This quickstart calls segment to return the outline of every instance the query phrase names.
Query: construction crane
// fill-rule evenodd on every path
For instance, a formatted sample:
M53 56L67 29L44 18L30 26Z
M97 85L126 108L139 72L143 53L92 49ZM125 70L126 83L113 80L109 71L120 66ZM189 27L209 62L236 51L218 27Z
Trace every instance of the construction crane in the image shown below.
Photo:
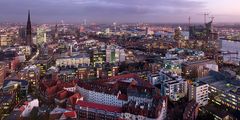
M203 15L204 15L204 22L206 25L206 17L210 14L205 12Z
M204 17L204 24L206 24L207 18L207 16L210 14L207 12L205 12L199 15L203 15Z
M215 17L213 16L209 17L211 20L213 22Z

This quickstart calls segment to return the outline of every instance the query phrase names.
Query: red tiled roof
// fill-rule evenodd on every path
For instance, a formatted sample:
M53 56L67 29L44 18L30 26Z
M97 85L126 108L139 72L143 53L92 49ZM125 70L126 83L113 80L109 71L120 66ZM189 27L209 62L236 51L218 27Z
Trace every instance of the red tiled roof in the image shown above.
M130 79L128 78L133 78L134 79L133 84L136 84L138 86L137 84L143 85L145 87L150 87L150 88L154 86L152 85L147 81L146 81L141 78L136 74L132 73L128 74L125 74L111 77L106 80L100 80L96 82L100 82L101 83L114 81L119 82L123 80Z
M124 94L119 94L118 97L118 99L127 101L128 100L128 96Z
M56 98L61 100L67 97L68 93L66 90L61 90L63 91L59 91L57 94Z
M77 118L77 115L75 111L69 111L71 112L67 112L63 113L66 118Z
M48 95L52 95L56 93L57 89L57 86L53 86L53 87L46 88L48 89L46 90Z
M87 107L95 109L109 111L110 112L114 112L121 113L122 112L122 108L120 107L113 106L101 104L89 102L83 101L79 101L75 104L80 106L83 107Z
M76 81L73 80L72 82L63 82L59 80L57 82L58 87L65 88L63 87L67 88L70 87L74 87L76 85Z
M81 98L82 97L79 93L75 93L75 94L70 97L69 96L70 104L74 105L72 104L75 104L77 101L76 100Z
M136 74L124 74L126 75L121 75L112 77L106 80L100 80L92 82L92 84L88 83L79 82L78 85L80 87L82 87L86 89L98 92L103 92L107 94L117 95L117 92L121 89L119 88L123 88L123 87L130 90L135 90L136 92L143 93L147 93L151 95L153 94L154 86L152 85L148 82L142 79Z
M42 82L40 88L41 86L41 88L44 92L46 89L46 91L48 95L52 95L61 90L65 87L74 87L76 85L76 81L71 82L69 83L63 82L59 80L55 81L50 81L50 82L48 81Z

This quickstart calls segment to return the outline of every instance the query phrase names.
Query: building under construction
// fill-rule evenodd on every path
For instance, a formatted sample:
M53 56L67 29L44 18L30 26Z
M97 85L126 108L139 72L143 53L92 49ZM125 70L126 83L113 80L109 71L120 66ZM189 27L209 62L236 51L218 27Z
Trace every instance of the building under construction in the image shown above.
M214 40L217 40L218 38L218 34L214 32L213 33L212 22L211 20L210 22L206 23L203 25L197 25L189 26L189 39L192 40L206 40L204 41L212 40L210 41Z
M220 49L218 33L216 32L214 32L212 24L213 22L213 20L209 22L204 24L205 25L190 25L189 23L189 44L190 44L193 46L190 48L200 50L205 52L206 56L209 58L215 58L217 61L218 55L218 53Z

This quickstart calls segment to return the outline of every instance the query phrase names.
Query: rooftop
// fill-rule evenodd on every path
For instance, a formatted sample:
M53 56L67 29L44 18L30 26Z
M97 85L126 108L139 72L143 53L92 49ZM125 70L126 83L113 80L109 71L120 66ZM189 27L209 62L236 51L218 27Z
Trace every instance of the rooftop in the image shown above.
M240 92L237 92L240 85L240 80L238 80L235 78L230 77L225 74L220 72L210 71L208 76L198 79L200 81L204 83L206 83L220 90L227 92L231 92L239 94L238 93Z
M6 79L8 80L4 80L3 87L7 87L7 86L15 84L19 84L23 86L27 86L28 85L28 81L27 80L15 79Z
M89 58L89 54L85 53L81 53L75 56L63 56L57 59L66 59L79 58Z
M92 109L102 110L110 112L114 112L121 113L122 112L122 108L120 107L113 106L101 104L89 102L83 101L79 101L75 104L81 106L81 107L94 108Z
M215 63L216 65L216 62L212 60L200 60L196 61L189 61L182 64L184 65L188 65L199 64L212 63L212 64Z
M146 98L152 97L154 94L155 87L151 85L148 81L143 80L135 74L124 74L126 75L122 75L111 77L108 79L104 80L100 80L88 83L80 82L78 84L79 86L89 90L100 92L103 92L107 94L117 95L119 92L119 91L123 94L133 96L137 96Z
M207 83L200 81L196 81L198 82L194 82L193 85L197 87L200 86L208 84Z

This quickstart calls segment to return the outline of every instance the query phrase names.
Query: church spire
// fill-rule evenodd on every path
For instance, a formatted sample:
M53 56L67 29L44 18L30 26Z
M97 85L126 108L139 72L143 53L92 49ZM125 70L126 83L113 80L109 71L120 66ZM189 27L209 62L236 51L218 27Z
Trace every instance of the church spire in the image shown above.
M30 15L30 10L28 10L28 22L32 23L31 22Z
M27 45L31 45L32 43L32 32L31 21L30 14L30 10L28 10L28 14L27 27L26 33L27 37L26 43Z

